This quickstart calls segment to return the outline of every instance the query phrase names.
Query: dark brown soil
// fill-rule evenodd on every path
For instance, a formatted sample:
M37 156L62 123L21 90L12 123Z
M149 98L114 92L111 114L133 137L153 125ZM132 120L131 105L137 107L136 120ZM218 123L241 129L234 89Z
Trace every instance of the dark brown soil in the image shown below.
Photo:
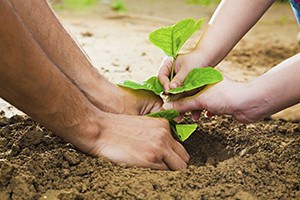
M174 172L168 171L161 171L139 168L129 168L125 166L115 165L104 159L90 157L73 148L71 144L65 142L34 122L30 118L17 116L8 119L2 116L0 120L0 199L125 199L275 199L300 199L300 152L300 123L277 120L266 120L255 124L243 125L227 117L215 117L211 119L201 118L198 131L193 134L184 144L191 156L191 161L187 170Z

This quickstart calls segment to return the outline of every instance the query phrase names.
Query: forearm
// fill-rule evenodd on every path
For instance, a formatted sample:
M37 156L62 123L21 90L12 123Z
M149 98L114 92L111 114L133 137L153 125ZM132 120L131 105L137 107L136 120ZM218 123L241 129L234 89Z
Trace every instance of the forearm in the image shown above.
M204 57L203 60L205 66L215 66L226 57L226 56L243 36L247 33L266 11L274 2L274 0L254 0L250 1L246 0L223 0L220 4L217 9L213 15L205 32L199 42L195 50Z
M79 89L91 102L99 108L104 111L117 113L122 112L126 109L124 103L125 95L123 91L114 84L108 81L101 75L97 71L92 65L86 54L84 52L61 24L48 4L45 0L38 1L34 0L23 1L17 0L11 0L12 4L17 13L22 17L23 22L30 32L35 40L39 43L42 49L46 52L48 57ZM124 107L121 109L116 109L120 107Z
M54 132L63 138L71 142L81 150L88 151L86 141L93 139L99 136L90 134L87 130L86 135L79 134L85 132L73 131L80 129L80 124L84 124L88 130L92 118L93 107L80 91L70 82L48 58L44 51L40 47L36 41L32 38L30 33L24 25L21 18L15 12L8 0L0 1L0 88L0 96L17 107Z
M298 54L281 63L266 73L257 78L248 84L248 90L247 95L237 101L243 100L240 105L240 109L245 116L250 116L250 118L259 118L271 115L279 111L296 104L300 102L300 82L299 78L300 70L300 54Z

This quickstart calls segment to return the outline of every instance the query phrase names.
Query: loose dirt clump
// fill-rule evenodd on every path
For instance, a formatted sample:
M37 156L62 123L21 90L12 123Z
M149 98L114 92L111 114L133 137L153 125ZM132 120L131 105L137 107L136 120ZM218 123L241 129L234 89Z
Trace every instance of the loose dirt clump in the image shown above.
M59 138L27 117L15 116L9 119L1 116L1 121L7 121L0 126L0 199L116 199L300 199L300 177L300 126L299 122L289 122L281 120L265 120L259 123L246 125L239 123L228 117L215 117L208 119L202 117L198 123L200 128L183 144L191 155L191 159L188 169L181 171L158 171L154 170L113 164L105 159L88 156L75 149L72 145Z

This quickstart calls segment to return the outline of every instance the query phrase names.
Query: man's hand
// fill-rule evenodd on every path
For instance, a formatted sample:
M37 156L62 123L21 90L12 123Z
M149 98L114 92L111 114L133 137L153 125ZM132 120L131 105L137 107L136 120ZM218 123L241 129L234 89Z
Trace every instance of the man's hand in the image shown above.
M120 87L123 93L124 98L123 100L124 108L125 108L122 114L139 115L144 115L152 112L156 112L162 110L163 100L152 92L143 90L134 90L127 88Z
M49 54L33 36L32 32L25 24L23 19L16 11L15 6L20 6L21 11L30 16L32 10L27 8L32 8L44 1L37 1L31 0L24 6L18 1L5 0L0 2L0 56L0 96L30 116L58 136L70 142L80 150L98 156L104 156L114 162L158 169L169 169L176 170L186 168L189 157L182 146L172 138L167 120L145 117L106 113L100 110L82 92L60 69L63 59L51 60ZM122 102L130 99L122 99L123 95L118 94L116 90L106 86L111 83L101 78L101 84L92 83L88 88L99 88L98 96L103 97L101 105L117 106ZM105 94L116 94L121 101L111 104L115 99ZM65 53L71 58L76 57L70 49ZM148 107L140 107L150 110L154 109L154 103ZM44 13L46 7L41 7L40 13ZM34 18L34 24L42 18ZM51 18L44 19L50 24ZM61 43L66 39L60 36ZM132 105L139 102L131 101ZM48 36L43 40L49 40Z
M119 115L106 113L101 118L100 133L98 139L94 141L92 150L89 151L90 154L106 157L114 163L123 163L130 166L151 167L149 168L164 170L178 170L185 169L189 160L189 156L183 146L172 137L168 121L164 119L162 119L138 116L130 116L118 114Z

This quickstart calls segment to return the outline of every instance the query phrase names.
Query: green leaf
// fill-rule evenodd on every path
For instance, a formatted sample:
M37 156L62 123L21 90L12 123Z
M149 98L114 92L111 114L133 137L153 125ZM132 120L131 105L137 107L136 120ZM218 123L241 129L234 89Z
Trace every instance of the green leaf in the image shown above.
M175 124L176 130L175 134L177 135L178 139L182 142L186 140L197 128L198 127L197 124Z
M123 83L119 83L118 85L123 87L130 88L136 90L145 90L154 92L156 95L160 95L164 90L163 86L162 86L157 77L154 76L145 81L141 84L133 82L134 81L124 81Z
M157 112L148 114L147 116L154 117L158 117L165 118L169 121L171 129L178 139L182 142L186 140L197 128L197 124L177 124L173 119L181 114L178 111L174 110L164 110Z
M169 90L169 93L174 94L176 94L184 92L193 90L209 84L213 84L219 82L224 79L221 73L221 72L213 68L209 67L204 67L206 68L194 68L187 76L185 80L181 86L177 88Z
M180 113L178 111L174 110L162 110L162 111L151 113L146 116L154 117L158 117L165 118L169 121L171 121L176 117L180 115Z
M200 29L203 23L203 19L196 21L193 19L188 18L180 21L177 23L175 25L161 28L150 33L149 38L150 42L154 44L156 46L162 49L166 55L171 56L176 59L178 53L180 49L186 41L188 39L189 39L192 34L199 29Z

